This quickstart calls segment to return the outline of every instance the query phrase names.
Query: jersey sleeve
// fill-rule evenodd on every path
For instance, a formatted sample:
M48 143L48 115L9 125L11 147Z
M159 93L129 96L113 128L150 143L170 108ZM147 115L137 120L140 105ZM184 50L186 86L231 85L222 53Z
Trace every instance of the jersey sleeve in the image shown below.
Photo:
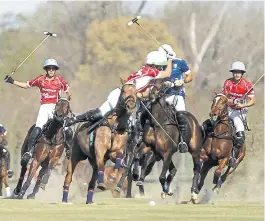
M185 60L181 60L180 65L181 71L184 73L188 72L189 74L190 70Z
M246 80L246 85L247 95L249 96L254 95L254 90L251 83L247 81Z
M229 93L228 88L228 82L230 81L226 80L224 83L222 90L221 94L222 92L222 94L227 95Z
M59 80L60 80L60 84L61 88L64 92L68 92L70 87L69 86L66 82L64 78L62 77L60 77Z
M40 87L40 78L43 76L41 75L29 81L27 81L28 88L29 87Z

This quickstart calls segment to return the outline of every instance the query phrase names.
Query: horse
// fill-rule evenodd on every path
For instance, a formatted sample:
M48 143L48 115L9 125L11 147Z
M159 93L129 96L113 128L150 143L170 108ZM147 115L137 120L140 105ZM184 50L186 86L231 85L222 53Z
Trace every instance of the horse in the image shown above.
M33 193L27 196L28 199L33 199L38 191L40 186L44 189L46 184L47 184L52 170L57 164L64 150L66 137L65 136L64 119L71 113L69 101L64 98L60 98L56 104L53 118L48 121L44 126L41 133L36 142L35 146L35 150L29 171L29 174L25 183L22 185L25 174L27 170L27 163L21 163L21 171L17 186L14 190L14 194L18 199L22 199L28 188L34 175L40 166L42 167L39 173L37 181L34 188ZM36 126L34 124L29 130L23 144L21 151L21 157L25 151L28 144L28 138L32 129Z
M120 168L120 164L123 154L126 142L128 138L127 125L130 117L136 106L136 90L135 85L125 84L122 87L120 96L117 104L114 110L105 117L92 125L89 123L83 123L76 131L73 140L72 153L68 165L63 188L63 195L62 202L67 203L68 199L69 187L72 181L72 176L78 162L82 160L88 159L93 170L91 179L88 186L88 190L86 204L90 204L93 203L93 194L97 179L98 183L97 188L104 191L106 187L104 183L104 167L107 160L110 160L115 163L115 168L109 179L114 182L118 171Z
M163 81L159 81L157 80L150 91L150 105L149 109L142 103L148 114L150 124L146 134L143 139L143 141L147 146L151 147L155 154L162 159L163 163L162 171L159 177L159 179L162 189L161 197L164 198L168 195L171 195L170 185L177 171L173 162L172 161L172 155L180 149L179 146L183 138L188 147L188 151L192 156L194 167L193 169L194 173L191 190L192 202L195 203L198 201L198 184L201 166L200 160L200 156L203 140L203 135L201 127L195 117L190 113L186 111L174 111L176 110L165 102L165 94L169 87L163 85ZM166 177L167 170L170 174ZM180 128L181 130L181 137L180 134Z
M215 166L218 166L214 172L213 183L214 184L213 191L218 193L227 176L231 174L236 168L229 163L229 159L232 157L234 144L235 142L234 138L235 134L233 122L229 119L228 114L228 99L225 95L220 93L215 96L211 105L210 120L205 121L205 134L206 132L205 140L201 154L200 158L203 164L200 175L201 176L198 188L200 192L204 184L204 181L210 169ZM244 144L236 157L236 166L238 166L245 156L246 145ZM227 165L229 166L223 175L221 175L223 170L226 166Z
M5 145L7 145L7 142L3 133L0 133L0 198L3 198L2 187L3 183L5 185L6 195L7 198L11 197L11 191L7 181L8 179L6 178L11 178L13 175L13 173L8 173L8 169L6 168L9 168L10 158L9 154L5 148Z

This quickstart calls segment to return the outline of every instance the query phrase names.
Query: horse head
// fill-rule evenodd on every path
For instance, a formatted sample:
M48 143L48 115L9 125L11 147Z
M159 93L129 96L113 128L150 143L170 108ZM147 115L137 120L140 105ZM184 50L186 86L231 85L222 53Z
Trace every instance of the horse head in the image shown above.
M211 111L210 114L211 120L216 121L219 117L219 119L223 119L228 117L228 99L225 94L219 93L218 95L217 93L213 100L211 107Z
M121 92L118 104L118 108L117 109L121 108L125 110L128 114L132 114L136 107L136 86L133 84L123 84L122 89L121 87Z
M54 119L62 123L63 123L64 119L67 117L70 112L71 112L70 107L69 101L65 98L60 98L56 104L54 112Z

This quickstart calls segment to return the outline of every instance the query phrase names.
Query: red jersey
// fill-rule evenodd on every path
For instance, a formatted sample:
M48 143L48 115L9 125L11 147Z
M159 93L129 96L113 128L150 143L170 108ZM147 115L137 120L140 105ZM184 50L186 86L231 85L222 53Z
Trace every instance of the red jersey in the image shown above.
M133 83L137 86L136 87L137 92L142 92L146 90L150 85L151 82L158 76L160 72L157 68L148 66L149 65L145 65L137 72L130 74L128 78L125 81L125 83Z
M252 87L252 84L244 78L240 78L242 79L237 83L236 83L230 78L225 81L224 84L222 92L224 94L230 99L243 99L244 103L246 103L246 97L248 97L244 95L254 95L254 91Z
M37 87L40 89L41 97L41 104L56 104L58 100L61 90L65 91L66 93L69 89L69 87L64 78L60 76L56 76L56 74L50 81L45 75L41 75L29 81L27 81L27 85L30 87Z

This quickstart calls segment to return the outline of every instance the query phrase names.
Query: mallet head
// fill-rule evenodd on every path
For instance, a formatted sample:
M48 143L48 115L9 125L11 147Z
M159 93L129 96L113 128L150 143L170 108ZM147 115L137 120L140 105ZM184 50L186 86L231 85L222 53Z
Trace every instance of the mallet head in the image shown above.
M49 36L47 35L55 37L57 36L57 34L45 31L44 34L45 35L46 35Z
M142 16L138 16L136 17L129 22L128 25L129 26L133 25L132 24L137 22L141 17Z

